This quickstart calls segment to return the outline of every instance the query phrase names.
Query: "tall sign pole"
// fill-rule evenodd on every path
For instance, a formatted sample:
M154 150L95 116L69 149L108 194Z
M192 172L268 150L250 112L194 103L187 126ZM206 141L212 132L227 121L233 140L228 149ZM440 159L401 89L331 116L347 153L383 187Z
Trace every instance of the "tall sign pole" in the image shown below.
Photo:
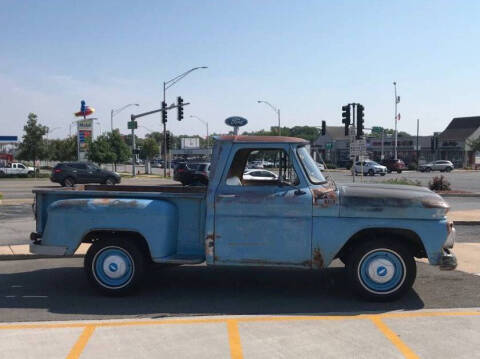
M394 158L396 161L398 153L397 152L398 140L397 125L398 117L397 106L399 102L399 98L397 95L397 93L396 82L393 82L394 88L394 100L395 106L394 104L395 110L395 125L394 144Z

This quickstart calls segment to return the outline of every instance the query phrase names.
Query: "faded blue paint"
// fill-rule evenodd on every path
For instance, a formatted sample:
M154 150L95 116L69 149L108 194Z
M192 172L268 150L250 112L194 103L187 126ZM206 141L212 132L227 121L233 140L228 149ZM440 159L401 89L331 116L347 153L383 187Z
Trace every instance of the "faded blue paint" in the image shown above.
M208 265L263 265L319 268L328 266L349 239L360 231L367 229L399 229L412 231L422 239L430 264L439 264L442 254L442 247L447 237L446 211L448 207L441 197L428 190L410 186L364 185L336 186L329 184L311 185L297 157L296 148L302 144L288 141L254 143L234 142L230 139L216 141L210 173L210 183L206 193L169 193L86 190L36 190L37 212L37 232L42 235L42 245L67 246L67 255L72 255L86 234L94 230L132 231L140 233L147 241L153 260L157 262L167 261L169 257L181 262L181 258L205 258ZM225 180L236 151L243 148L282 149L289 153L300 182L294 186L228 186Z

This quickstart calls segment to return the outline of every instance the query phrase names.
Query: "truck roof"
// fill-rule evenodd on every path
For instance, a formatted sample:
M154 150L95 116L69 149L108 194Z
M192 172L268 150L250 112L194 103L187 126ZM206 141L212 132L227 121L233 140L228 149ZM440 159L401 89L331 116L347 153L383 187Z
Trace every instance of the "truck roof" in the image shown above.
M219 136L218 140L223 141L230 141L236 143L267 143L265 142L276 143L280 142L283 143L308 143L308 141L304 139L300 138L293 137L279 136L258 136L236 135L238 136L232 135Z

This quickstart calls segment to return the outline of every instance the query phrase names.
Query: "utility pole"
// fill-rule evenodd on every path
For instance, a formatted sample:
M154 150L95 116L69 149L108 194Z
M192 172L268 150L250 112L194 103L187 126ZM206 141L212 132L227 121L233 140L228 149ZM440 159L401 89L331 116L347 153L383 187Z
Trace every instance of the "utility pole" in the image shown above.
M399 102L399 98L397 97L397 93L396 82L393 82L394 88L394 93L395 99L394 97L395 107L395 131L394 138L395 136L394 143L394 158L396 161L397 157L397 143L398 139L397 128L398 115L397 110L397 105Z
M419 161L419 119L417 119L417 127L416 144L416 151L417 167L418 169Z
M136 125L136 123L134 115L131 115L131 121L129 125L130 128L131 126L132 145L132 176L135 177L136 173L136 166L135 168L136 163L136 159L135 142L135 136L134 132Z
M385 132L383 128L382 127L381 140L381 160L385 159L384 158L384 132Z

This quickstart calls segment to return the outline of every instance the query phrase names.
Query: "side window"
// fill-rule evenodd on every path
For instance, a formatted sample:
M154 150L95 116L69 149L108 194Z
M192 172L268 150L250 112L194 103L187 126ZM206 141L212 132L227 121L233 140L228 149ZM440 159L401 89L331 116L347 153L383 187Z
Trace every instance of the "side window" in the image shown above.
M25 169L25 166L23 164L19 164L18 167L18 168L23 169Z
M226 185L237 186L255 186L257 185L278 186L280 182L284 184L288 184L294 186L298 185L299 180L290 157L283 149L253 149L246 148L237 151L230 167L226 180ZM278 178L278 180L272 180L258 179L244 180L243 175L247 168L247 164L258 163L264 163L270 161L273 165L270 169ZM267 177L266 171L254 171L250 172L250 177ZM275 178L272 174L268 174L268 177Z

